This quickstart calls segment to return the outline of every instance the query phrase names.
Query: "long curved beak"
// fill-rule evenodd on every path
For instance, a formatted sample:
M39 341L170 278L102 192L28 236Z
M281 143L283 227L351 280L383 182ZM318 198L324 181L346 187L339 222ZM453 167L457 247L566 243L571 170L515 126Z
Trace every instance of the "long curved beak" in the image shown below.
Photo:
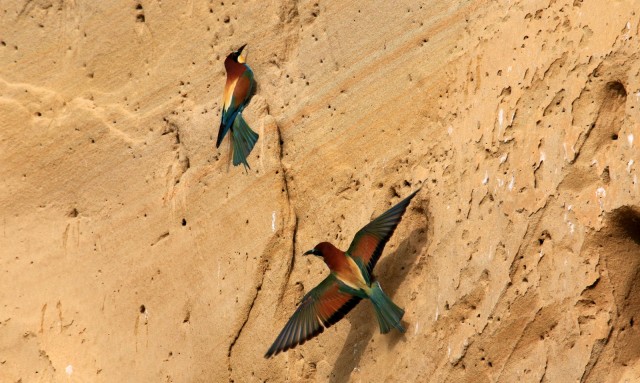
M312 254L314 255L316 254L316 250L314 249L310 249L312 250L309 250L302 254L304 255L304 256Z
M238 62L240 63L244 63L246 62L247 54L245 51L245 47L248 45L246 43L239 48L237 52L239 52L238 58Z

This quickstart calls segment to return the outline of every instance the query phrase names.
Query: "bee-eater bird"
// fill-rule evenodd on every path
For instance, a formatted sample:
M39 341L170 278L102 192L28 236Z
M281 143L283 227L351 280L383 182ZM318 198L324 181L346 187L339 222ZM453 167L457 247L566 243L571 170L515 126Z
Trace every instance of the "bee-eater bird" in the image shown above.
M255 82L253 73L251 69L246 63L245 44L236 51L229 54L224 63L227 74L227 79L224 90L222 116L216 144L217 149L228 131L232 131L230 137L233 154L233 165L236 166L242 163L246 169L250 169L247 159L259 137L248 125L242 117L242 112L249 102L255 90Z
M292 348L318 335L341 319L363 299L371 299L379 325L381 334L388 333L392 327L401 332L406 332L400 321L404 314L404 310L396 305L392 301L383 291L379 283L375 279L372 272L385 246L399 223L411 200L419 189L359 230L345 253L328 242L321 242L303 255L311 254L322 257L331 272L321 283L306 294L296 310L265 355L265 359Z

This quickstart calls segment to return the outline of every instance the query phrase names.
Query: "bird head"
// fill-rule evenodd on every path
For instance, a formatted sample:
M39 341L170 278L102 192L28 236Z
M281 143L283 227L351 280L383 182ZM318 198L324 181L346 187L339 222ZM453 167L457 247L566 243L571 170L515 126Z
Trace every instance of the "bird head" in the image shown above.
M336 250L335 246L328 242L323 242L318 244L312 249L307 251L302 255L308 255L310 254L318 256L324 257L331 254Z
M237 51L232 52L228 55L227 59L233 60L233 61L238 63L243 64L246 62L246 50L245 48L247 44L243 44Z

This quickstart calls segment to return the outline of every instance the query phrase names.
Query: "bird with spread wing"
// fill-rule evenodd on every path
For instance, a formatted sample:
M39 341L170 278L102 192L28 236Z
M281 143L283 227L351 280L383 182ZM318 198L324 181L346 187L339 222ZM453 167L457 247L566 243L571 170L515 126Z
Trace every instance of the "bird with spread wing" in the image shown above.
M379 283L374 278L372 272L385 246L399 223L411 200L417 194L417 190L358 231L347 251L343 252L328 242L321 242L303 255L311 254L322 257L330 270L330 274L321 283L306 294L296 310L265 355L268 358L299 345L323 332L327 328L339 321L363 299L368 299L372 302L381 333L387 333L393 328L405 333L401 320L405 311L396 305L383 291Z

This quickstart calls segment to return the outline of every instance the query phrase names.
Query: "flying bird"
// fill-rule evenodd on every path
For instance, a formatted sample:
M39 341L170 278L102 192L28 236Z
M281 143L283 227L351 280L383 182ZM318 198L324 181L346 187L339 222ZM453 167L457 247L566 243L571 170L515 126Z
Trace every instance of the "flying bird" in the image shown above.
M406 332L400 321L404 314L404 310L396 305L383 291L379 283L375 279L372 272L385 246L399 223L411 200L419 189L372 221L357 232L351 244L345 253L328 242L322 242L303 254L321 256L331 272L321 283L306 294L296 310L265 355L265 359L292 348L318 335L341 319L363 299L371 300L380 328L380 332L384 334L395 328L401 332Z
M224 62L227 75L227 79L224 90L222 116L216 144L216 148L218 148L226 134L231 130L230 141L231 141L233 165L236 166L242 163L246 169L250 169L247 158L258 139L259 135L250 128L242 116L242 112L249 102L255 90L255 82L253 73L251 69L246 63L246 59L245 44L236 51L229 54Z

